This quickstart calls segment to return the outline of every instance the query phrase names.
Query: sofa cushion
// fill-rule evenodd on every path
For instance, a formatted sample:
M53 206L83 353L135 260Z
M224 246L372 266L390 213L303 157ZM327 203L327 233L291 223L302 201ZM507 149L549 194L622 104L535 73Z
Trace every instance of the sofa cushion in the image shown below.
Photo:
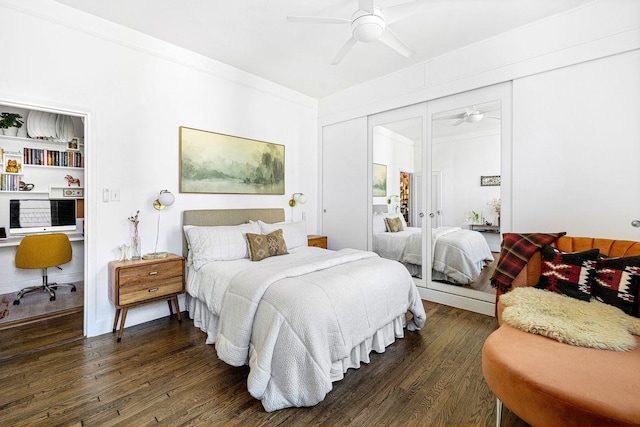
M599 249L592 249L581 252L571 253L566 253L546 244L541 250L542 260L542 265L540 278L536 288L549 290L582 300L589 301L591 297L591 288L595 273L596 261L599 255Z
M628 352L618 352L568 345L543 336L527 333L504 324L486 339L482 354L482 369L488 386L504 405L529 424L554 426L567 425L637 425L640 418L640 405L638 399L638 385L640 381L640 345ZM640 337L635 338L640 344Z
M592 294L597 300L617 307L626 313L639 318L638 303L640 284L640 256L629 257L611 258L599 260L596 265L596 271L595 278L592 289Z

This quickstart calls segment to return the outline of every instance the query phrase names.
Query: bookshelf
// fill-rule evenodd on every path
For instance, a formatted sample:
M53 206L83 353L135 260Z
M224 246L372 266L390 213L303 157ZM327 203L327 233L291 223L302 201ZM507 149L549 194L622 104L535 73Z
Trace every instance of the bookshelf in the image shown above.
M31 194L42 193L48 193L49 185L64 182L64 175L78 171L83 177L84 161L83 144L78 143L79 139L74 138L77 149L67 149L68 144L38 139L13 136L0 135L0 192L26 192L21 190L20 183L34 179L39 182L31 183L36 191L30 191ZM57 169L58 173L47 173Z

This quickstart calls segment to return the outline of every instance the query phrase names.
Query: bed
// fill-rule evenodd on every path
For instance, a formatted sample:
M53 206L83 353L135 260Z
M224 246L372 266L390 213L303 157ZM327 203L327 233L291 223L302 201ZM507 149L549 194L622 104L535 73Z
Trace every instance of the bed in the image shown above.
M349 249L333 251L307 246L304 221L284 223L284 209L237 209L183 211L183 250L187 258L187 309L196 326L207 334L206 344L214 344L219 358L232 366L250 365L247 385L249 393L260 401L267 412L289 407L312 406L323 400L332 387L332 382L340 380L349 368L359 368L362 362L368 363L370 351L384 352L386 347L404 335L404 329L414 331L424 327L426 317L420 297L411 277L400 263L379 257L376 253ZM269 256L259 261L252 261L242 253L256 241L262 241L267 233L273 238L281 236L286 243L288 254L279 256ZM257 253L251 249L248 254L252 257Z
M490 249L485 239L481 233L456 227L441 227L432 229L431 249L432 259L432 280L445 281L460 285L466 285L477 279L483 267L494 259ZM417 276L421 273L422 255L422 228L408 227L399 214L375 212L373 220L373 251L385 258L402 262L413 276ZM394 218L401 217L402 227L400 231L392 232L388 231L384 218Z

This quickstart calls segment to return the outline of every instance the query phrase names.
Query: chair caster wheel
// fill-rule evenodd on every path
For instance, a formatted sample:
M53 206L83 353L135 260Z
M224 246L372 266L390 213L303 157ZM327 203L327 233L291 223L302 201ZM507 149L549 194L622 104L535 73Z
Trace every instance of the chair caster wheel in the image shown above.
M121 338L117 338L117 342L120 343L121 342Z
M71 292L76 292L76 287L75 286L71 288Z
M13 305L18 305L20 304L20 300L14 300L13 303Z
M56 297L55 296L51 296L50 299L50 301L55 301L56 299Z

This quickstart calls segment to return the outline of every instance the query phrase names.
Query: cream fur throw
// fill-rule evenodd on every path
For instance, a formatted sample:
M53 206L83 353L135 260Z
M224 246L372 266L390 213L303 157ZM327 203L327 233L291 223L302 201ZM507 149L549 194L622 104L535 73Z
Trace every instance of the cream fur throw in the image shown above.
M592 299L591 302L583 301L550 291L529 287L521 287L500 296L500 300L506 307L503 312L502 317L503 321L511 326L524 331L545 336L561 342L578 346L619 351L627 351L636 347L636 341L632 335L640 335L640 319L627 315L618 308Z

